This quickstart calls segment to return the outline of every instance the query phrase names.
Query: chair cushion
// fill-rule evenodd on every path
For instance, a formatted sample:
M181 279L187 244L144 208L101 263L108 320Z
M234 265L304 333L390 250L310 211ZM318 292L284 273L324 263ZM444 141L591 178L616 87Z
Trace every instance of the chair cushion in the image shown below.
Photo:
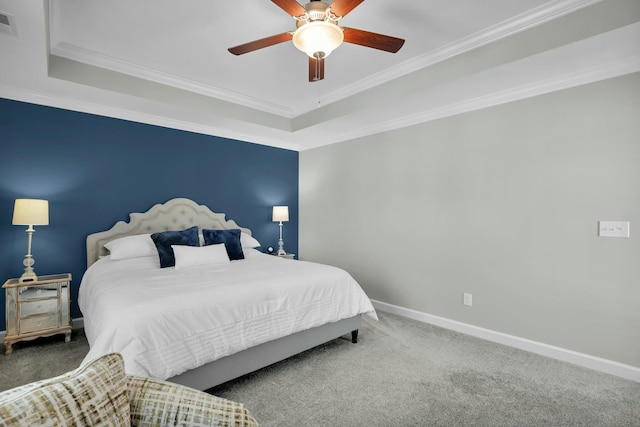
M126 379L123 360L119 354L108 354L78 369L57 377L29 384L0 393L0 426L28 426L35 425L58 426L95 426L99 425L120 426L130 426L130 413Z
M135 376L128 376L129 386L128 385L132 425L143 427L161 426L165 427L176 426L203 427L207 426L230 427L258 427L259 425L248 409L241 403L215 396L187 387L152 378L146 378Z

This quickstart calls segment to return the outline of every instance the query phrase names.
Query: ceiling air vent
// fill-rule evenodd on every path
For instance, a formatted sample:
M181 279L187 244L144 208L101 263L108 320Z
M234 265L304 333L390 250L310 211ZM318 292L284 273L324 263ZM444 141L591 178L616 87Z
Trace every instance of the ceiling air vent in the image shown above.
M3 33L11 35L16 35L15 28L15 24L13 16L0 11L0 33Z

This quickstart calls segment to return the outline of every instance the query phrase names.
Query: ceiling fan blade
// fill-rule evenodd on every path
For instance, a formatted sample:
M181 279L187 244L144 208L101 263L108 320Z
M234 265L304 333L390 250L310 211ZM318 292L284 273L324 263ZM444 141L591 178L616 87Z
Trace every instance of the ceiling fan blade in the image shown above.
M309 57L309 82L315 82L324 79L324 66L325 58L313 58Z
M344 17L352 10L365 0L335 0L330 6L331 12L340 17Z
M273 4L274 3L290 15L294 17L304 15L306 11L304 7L295 0L272 0Z
M286 32L257 40L233 47L228 49L230 53L235 55L239 55L247 53L270 46L292 40L292 33Z
M404 44L405 40L398 38L352 28L344 27L344 42L350 43L394 53L396 53Z

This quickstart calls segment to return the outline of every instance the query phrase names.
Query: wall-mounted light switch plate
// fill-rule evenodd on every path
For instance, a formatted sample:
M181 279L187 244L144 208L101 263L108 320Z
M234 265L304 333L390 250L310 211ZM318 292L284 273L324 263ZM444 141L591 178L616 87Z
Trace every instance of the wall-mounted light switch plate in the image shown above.
M599 237L617 237L630 238L630 223L627 221L599 221Z

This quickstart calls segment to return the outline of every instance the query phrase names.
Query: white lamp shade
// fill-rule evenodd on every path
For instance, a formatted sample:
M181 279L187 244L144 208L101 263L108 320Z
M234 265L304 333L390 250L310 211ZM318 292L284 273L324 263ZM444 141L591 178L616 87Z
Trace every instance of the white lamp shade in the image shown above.
M15 202L12 223L14 225L49 225L48 200L33 199L16 199Z
M289 213L288 206L274 206L273 208L272 219L273 222L285 222L289 221Z
M315 58L316 54L320 53L319 57L322 58L326 57L343 42L344 38L343 29L334 24L323 21L314 21L303 25L296 30L293 35L293 42L296 48L304 52L310 57Z

